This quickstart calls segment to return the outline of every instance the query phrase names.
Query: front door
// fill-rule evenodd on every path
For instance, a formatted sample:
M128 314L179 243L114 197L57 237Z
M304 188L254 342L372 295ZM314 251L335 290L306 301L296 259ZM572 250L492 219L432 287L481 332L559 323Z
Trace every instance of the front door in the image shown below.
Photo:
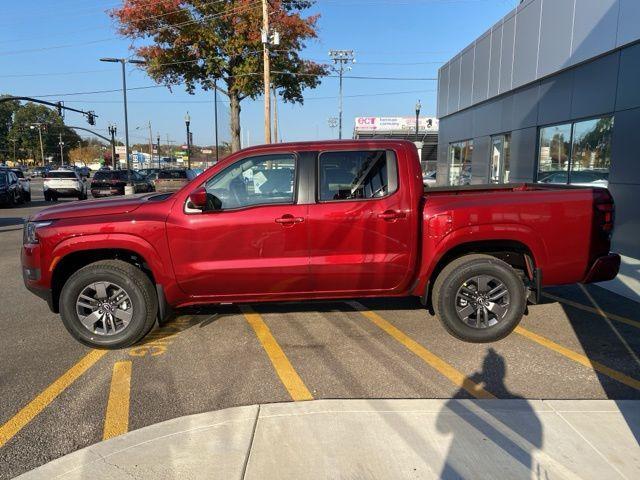
M205 185L212 209L208 211L190 211L188 205L181 211L173 213L167 222L169 241L175 271L179 285L187 294L204 297L233 297L244 296L265 298L309 291L308 242L308 205L296 205L295 188L298 158L292 154L276 154L244 158L229 166L207 181Z
M394 152L383 150L322 152L317 159L317 203L309 206L310 254L312 285L315 292L326 296L365 293L388 293L405 288L412 277L417 226L417 205L413 206L411 200L410 185L398 185L398 165Z

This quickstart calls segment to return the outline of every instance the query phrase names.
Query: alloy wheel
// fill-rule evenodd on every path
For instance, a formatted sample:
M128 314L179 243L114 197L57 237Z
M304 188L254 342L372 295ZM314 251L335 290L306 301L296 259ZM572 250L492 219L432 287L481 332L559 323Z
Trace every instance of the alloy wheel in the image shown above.
M123 288L113 282L104 281L91 283L82 290L76 301L76 312L82 325L92 333L109 336L122 332L129 324L133 315L133 307L130 297Z
M457 291L455 299L455 306L458 317L466 324L472 328L483 329L494 326L507 316L510 308L510 296L508 288L502 281L491 275L476 275L465 281Z

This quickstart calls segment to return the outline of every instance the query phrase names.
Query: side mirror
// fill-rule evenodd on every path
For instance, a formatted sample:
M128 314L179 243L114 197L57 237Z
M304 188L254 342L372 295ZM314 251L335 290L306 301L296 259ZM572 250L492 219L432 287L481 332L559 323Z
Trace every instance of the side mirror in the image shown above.
M204 210L207 205L207 193L204 187L200 187L194 191L189 195L189 200L193 207L197 209Z

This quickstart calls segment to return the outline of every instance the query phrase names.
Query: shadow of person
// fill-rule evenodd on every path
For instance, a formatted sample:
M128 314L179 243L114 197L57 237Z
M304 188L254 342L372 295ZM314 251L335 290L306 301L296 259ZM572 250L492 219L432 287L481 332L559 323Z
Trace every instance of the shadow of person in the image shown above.
M460 400L468 397L468 392L460 388L439 414L436 424L437 431L451 436L451 442L440 477L444 479L495 478L546 478L546 471L541 472L541 466L534 461L534 455L542 446L542 425L535 412L527 400L510 392L504 384L506 373L506 361L493 348L489 349L483 361L482 370L471 375L469 379L482 386L488 391L508 400Z

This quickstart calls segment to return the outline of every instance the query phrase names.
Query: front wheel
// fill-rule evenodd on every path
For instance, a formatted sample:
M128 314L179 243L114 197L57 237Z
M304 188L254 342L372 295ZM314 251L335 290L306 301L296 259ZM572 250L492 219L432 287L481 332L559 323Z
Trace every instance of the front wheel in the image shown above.
M517 272L508 263L488 255L473 254L458 258L445 267L435 280L432 299L435 311L447 331L454 336L462 340L475 343L493 342L503 338L513 331L522 319L526 306L526 296L524 284Z
M140 340L152 329L156 319L158 308L157 298L154 287L147 275L133 265L117 260L105 260L90 264L75 272L66 282L62 290L59 301L62 320L69 333L82 343L92 347L110 349L126 348Z

